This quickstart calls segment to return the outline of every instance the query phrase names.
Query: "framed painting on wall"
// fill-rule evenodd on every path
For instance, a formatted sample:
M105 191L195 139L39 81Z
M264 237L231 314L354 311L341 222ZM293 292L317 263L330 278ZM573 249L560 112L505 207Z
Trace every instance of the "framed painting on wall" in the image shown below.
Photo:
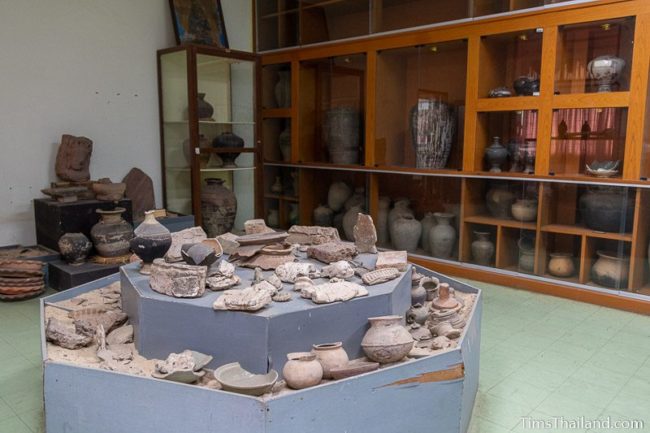
M178 44L199 44L216 46L222 48L228 48L228 43L223 14L220 0L169 0L170 4L176 39Z

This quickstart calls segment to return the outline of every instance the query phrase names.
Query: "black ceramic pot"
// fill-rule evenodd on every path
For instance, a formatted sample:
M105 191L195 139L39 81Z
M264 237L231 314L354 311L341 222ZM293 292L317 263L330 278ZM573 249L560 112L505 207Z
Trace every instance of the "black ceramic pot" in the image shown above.
M147 211L145 214L145 220L135 229L134 233L135 237L130 241L130 245L133 252L144 262L140 272L144 274L149 274L151 265L154 260L158 258L162 258L170 248L172 241L170 231L161 224L155 219L153 211Z
M606 232L630 232L632 228L633 216L634 211L633 204L633 198L627 194L625 188L609 187L594 187L582 195L579 203L584 222L587 227L594 230Z
M59 239L58 244L59 250L65 261L70 264L75 265L80 265L84 263L90 252L93 246L89 239L82 233L66 233Z
M213 140L212 145L215 148L243 148L245 144L244 140L242 138L231 132L224 132L218 136ZM224 167L237 167L235 161L240 154L238 153L222 153L221 156L224 163Z
M540 79L528 76L523 76L518 78L513 82L513 86L517 95L520 96L531 96L540 91Z

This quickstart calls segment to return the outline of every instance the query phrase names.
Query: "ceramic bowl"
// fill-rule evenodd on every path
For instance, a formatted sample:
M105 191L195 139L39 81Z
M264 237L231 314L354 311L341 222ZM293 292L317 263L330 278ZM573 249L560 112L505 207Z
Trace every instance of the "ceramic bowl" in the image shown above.
M238 362L222 365L214 371L214 377L221 385L223 390L253 396L260 396L270 391L278 378L278 371L272 370L266 374L254 374L242 368Z

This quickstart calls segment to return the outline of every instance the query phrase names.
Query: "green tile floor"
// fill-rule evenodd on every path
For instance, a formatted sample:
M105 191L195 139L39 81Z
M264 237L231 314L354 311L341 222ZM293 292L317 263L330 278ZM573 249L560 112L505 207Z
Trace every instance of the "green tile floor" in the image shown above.
M650 431L650 317L638 315L529 292L480 283L473 284L484 289L484 310L482 328L480 383L470 431L474 433L544 431L525 428L521 417L549 420L553 417L597 419L609 416L613 419L644 419L646 425L644 430L546 430L556 432ZM0 303L0 433L26 433L43 431L42 396L42 379L40 355L38 299L16 303Z

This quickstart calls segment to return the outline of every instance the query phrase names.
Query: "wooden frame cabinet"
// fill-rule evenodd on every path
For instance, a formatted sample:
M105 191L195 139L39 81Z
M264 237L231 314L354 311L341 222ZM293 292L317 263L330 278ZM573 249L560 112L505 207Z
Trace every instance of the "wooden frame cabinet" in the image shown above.
M409 198L415 218L420 220L430 212L452 212L458 239L452 256L442 259L420 249L409 253L412 260L443 272L636 311L650 312L650 274L648 260L650 189L650 119L649 81L650 67L650 33L634 30L645 29L650 20L650 3L642 0L598 0L592 2L554 6L343 41L261 54L265 88L274 87L273 70L281 67L290 72L291 105L287 108L262 108L261 119L283 119L282 126L269 127L264 142L264 170L296 170L300 179L297 197L301 224L313 223L313 210L326 199L329 183L343 180L351 187L364 185L365 209L377 220L383 198ZM312 107L319 104L319 77L307 66L363 54L363 139L359 150L363 156L356 164L337 164L323 156ZM449 159L442 168L417 165L410 111L423 93L429 99L453 104L457 112ZM616 197L626 208L620 230L594 230L585 224L586 192L609 189L621 192ZM537 216L523 223L509 216L500 218L489 214L485 195L498 182L508 184L514 197L536 201ZM592 266L604 249L627 259L625 283L610 288L597 284L592 275ZM587 69L590 59L609 53L624 60L626 65L615 81L603 87ZM476 264L471 252L476 230L489 232L496 249L491 265ZM510 154L500 173L490 171L484 153L498 135ZM549 274L548 267L552 252L571 254L575 269L572 276L563 278ZM591 176L584 165L604 160L620 160L616 176L605 178ZM281 161L275 147L280 128L290 131L290 150ZM537 80L531 91L516 91L514 81L523 76ZM535 2L502 5L492 2L494 7L516 9L540 5ZM490 89L509 87L511 97L489 97ZM514 161L514 149L526 149L527 161ZM527 268L521 269L521 248L527 249ZM440 68L426 56L438 56Z

